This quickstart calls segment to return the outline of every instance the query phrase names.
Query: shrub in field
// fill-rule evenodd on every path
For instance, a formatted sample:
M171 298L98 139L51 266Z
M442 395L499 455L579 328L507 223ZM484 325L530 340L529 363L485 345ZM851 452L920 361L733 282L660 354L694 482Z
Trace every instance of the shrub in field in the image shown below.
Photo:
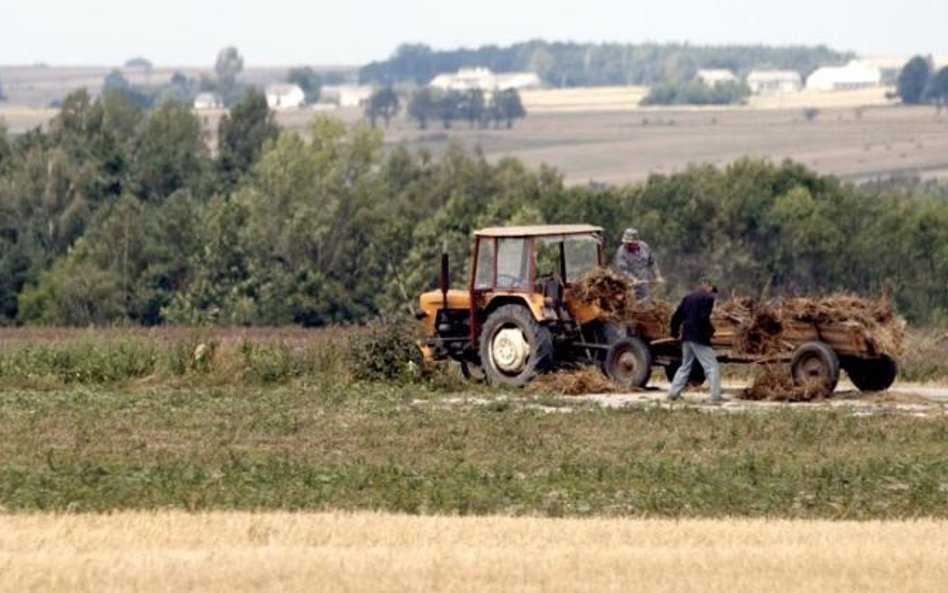
M363 380L380 380L409 379L415 376L414 369L420 368L421 354L418 345L417 325L407 320L390 321L371 324L365 332L359 333L349 338L348 351L349 366L354 377Z
M261 383L278 383L301 376L307 370L302 353L294 352L286 343L268 343L243 340L238 349L240 362L242 369L242 375L245 381Z

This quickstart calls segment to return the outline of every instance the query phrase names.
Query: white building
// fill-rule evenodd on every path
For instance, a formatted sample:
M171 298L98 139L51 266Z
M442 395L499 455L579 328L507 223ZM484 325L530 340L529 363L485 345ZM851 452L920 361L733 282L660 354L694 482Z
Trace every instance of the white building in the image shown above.
M465 91L478 89L483 91L506 90L513 89L517 90L537 88L541 87L541 81L538 75L532 72L519 72L499 74L494 74L489 68L460 68L456 74L438 74L429 84L430 87L446 91Z
M817 69L807 78L806 85L807 90L828 91L849 90L881 86L882 80L882 72L877 66L857 60L853 60L843 67L825 67Z
M360 107L371 97L373 90L372 86L358 85L340 85L336 86L323 86L320 92L320 98L322 102L333 103L341 107Z
M730 83L735 83L738 79L732 71L725 69L699 69L697 72L696 77L699 81L708 86L712 87L717 84Z
M223 103L220 97L214 93L206 92L201 92L195 98L193 104L194 109L199 110L214 110L223 108Z
M790 70L756 70L749 73L746 80L746 84L754 94L770 94L799 92L803 87L802 78L798 72Z
M272 109L280 109L297 108L305 105L305 93L297 84L282 83L284 84L273 84L267 86L265 92L268 106Z

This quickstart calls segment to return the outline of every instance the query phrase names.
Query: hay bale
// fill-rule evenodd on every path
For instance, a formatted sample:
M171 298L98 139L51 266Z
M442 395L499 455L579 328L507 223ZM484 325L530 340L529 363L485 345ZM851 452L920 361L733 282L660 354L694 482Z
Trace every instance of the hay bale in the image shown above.
M527 385L526 392L533 394L553 394L570 396L597 393L618 393L629 392L630 388L624 388L610 381L597 366L584 366L574 369L563 370L539 376Z
M740 397L747 400L788 401L794 402L809 401L828 398L832 395L824 385L817 384L799 385L794 384L789 366L780 364L758 365L752 384L747 388L743 390Z

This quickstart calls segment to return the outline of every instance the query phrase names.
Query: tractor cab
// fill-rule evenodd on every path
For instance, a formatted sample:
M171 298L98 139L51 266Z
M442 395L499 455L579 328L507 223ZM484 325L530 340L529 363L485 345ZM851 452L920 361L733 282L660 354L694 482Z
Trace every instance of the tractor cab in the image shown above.
M441 287L421 295L419 317L426 331L425 351L430 359L456 359L467 376L484 376L493 383L520 385L559 364L585 359L604 364L608 356L607 347L625 337L625 329L613 327L600 321L597 308L572 299L571 286L581 278L604 263L603 229L597 226L578 224L499 227L476 230L467 290L450 289L447 255L442 255Z

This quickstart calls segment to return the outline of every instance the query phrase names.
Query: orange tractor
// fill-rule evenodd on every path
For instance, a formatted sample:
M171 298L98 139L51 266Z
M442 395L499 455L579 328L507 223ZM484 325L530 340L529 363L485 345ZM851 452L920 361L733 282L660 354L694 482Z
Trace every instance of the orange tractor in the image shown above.
M606 321L596 305L579 302L573 296L572 285L587 273L604 264L603 228L578 224L486 228L476 231L467 289L449 289L450 275L447 253L442 255L440 289L421 294L418 318L424 324L426 338L423 349L428 360L456 360L468 378L484 378L491 383L518 386L555 367L577 364L598 364L613 381L627 387L643 387L649 380L652 361L648 346L631 332L627 325Z

